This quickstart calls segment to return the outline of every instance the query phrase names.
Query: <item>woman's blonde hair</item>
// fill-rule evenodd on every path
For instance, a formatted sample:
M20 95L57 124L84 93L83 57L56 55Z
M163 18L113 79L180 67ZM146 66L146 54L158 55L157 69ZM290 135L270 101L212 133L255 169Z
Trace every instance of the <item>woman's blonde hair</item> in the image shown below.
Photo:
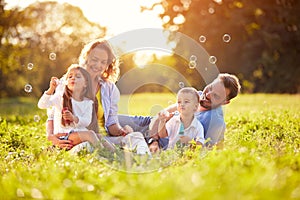
M102 80L109 80L115 83L119 77L120 70L119 67L119 63L110 45L107 40L101 39L96 39L86 44L82 50L80 55L79 58L79 64L84 67L86 67L88 57L90 53L93 49L98 48L102 49L106 51L108 55L108 67L106 71L102 74Z

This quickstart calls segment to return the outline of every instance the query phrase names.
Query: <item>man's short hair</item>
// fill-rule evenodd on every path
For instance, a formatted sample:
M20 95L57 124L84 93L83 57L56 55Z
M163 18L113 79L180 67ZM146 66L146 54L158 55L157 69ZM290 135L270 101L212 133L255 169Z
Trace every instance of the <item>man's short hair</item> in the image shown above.
M220 79L223 83L225 88L229 89L230 91L229 95L227 96L227 100L230 100L238 95L239 91L240 93L241 86L239 82L239 80L235 75L226 73L221 73L218 75L218 79Z

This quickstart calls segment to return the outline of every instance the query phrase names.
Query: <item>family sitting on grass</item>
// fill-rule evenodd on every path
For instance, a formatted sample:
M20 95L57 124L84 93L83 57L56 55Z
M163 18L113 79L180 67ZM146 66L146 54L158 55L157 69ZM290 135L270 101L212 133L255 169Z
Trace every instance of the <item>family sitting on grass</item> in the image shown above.
M97 39L84 46L79 57L79 64L73 64L68 68L67 72L60 80L56 77L51 78L48 90L44 92L38 103L38 108L48 109L47 132L47 138L56 146L76 153L83 149L91 151L98 147L107 149L113 153L116 149L116 145L132 150L141 155L154 153L162 149L174 148L175 145L187 145L193 140L196 144L209 147L216 145L221 146L224 139L225 123L221 106L229 103L232 98L236 97L240 90L239 80L236 76L229 74L219 74L215 80L204 88L203 92L190 87L182 88L177 95L177 103L159 112L156 117L142 116L118 115L118 102L120 98L120 93L115 83L119 74L119 67L118 62L109 44L106 40Z

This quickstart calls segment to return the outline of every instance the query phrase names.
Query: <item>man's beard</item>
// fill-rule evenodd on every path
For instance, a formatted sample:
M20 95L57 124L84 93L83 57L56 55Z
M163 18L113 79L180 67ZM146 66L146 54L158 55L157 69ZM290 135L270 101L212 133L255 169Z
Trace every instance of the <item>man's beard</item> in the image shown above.
M204 108L208 110L212 109L212 107L210 103L209 106L206 102L208 101L206 99L202 99L201 101L200 99L200 105Z

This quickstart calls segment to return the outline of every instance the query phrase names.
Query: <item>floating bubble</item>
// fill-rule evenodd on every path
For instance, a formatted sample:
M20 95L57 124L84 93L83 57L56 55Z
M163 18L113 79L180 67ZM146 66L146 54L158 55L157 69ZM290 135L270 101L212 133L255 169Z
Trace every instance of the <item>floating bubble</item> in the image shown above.
M202 43L205 43L206 39L206 37L202 35L199 37L199 41Z
M33 63L28 63L27 68L28 70L32 70L34 66Z
M185 84L183 82L179 82L179 87L181 88L185 87Z
M205 67L205 71L209 70L207 69L209 68Z
M49 59L53 61L56 60L56 54L53 52L52 51L49 55Z
M214 14L215 13L215 9L211 7L208 9L208 11L210 14Z
M197 62L195 61L190 61L189 64L189 68L191 69L195 69L197 65Z
M26 84L24 87L25 92L29 93L32 92L32 86L30 84Z
M38 115L34 115L34 120L35 122L39 122L40 120L40 116Z
M209 61L211 64L215 64L217 62L217 58L215 56L211 56L209 57Z
M198 58L194 55L193 54L190 58L190 61L196 61L197 59Z
M231 39L231 36L228 34L224 34L223 36L223 40L225 43L229 43Z

